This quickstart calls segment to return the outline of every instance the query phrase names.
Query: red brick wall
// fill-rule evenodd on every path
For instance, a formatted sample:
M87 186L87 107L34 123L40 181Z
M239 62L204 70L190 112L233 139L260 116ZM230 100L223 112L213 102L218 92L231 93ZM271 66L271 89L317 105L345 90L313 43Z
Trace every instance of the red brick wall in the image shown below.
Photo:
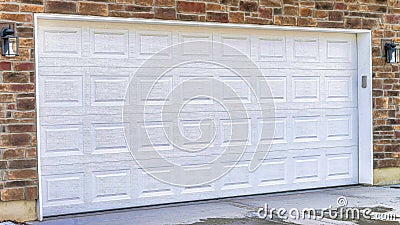
M307 26L312 27L335 28L372 29L372 36L373 67L374 75L373 83L374 125L374 168L400 167L400 122L399 103L400 79L399 66L386 64L381 54L381 38L394 38L400 36L400 0L337 0L333 1L265 0L254 1L246 0L216 0L194 1L156 0L104 0L82 1L19 0L0 0L0 23L7 22L15 24L18 36L20 36L20 56L13 58L1 58L0 65L1 74L0 83L0 127L1 131L0 142L0 201L31 199L37 198L37 174L34 87L33 13L53 13L124 17L167 19L232 23L267 24L289 26Z

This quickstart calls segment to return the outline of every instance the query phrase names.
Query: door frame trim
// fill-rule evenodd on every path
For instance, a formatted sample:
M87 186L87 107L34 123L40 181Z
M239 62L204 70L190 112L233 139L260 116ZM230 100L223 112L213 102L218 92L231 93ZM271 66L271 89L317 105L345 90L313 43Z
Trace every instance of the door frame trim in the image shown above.
M191 26L240 29L272 30L277 31L297 31L308 32L331 33L356 34L357 43L358 83L358 131L359 135L358 145L358 166L359 178L358 183L372 185L373 183L373 145L372 112L372 66L371 31L363 29L343 29L303 27L265 25L217 23L168 20L128 18L71 15L38 13L34 15L34 26L35 78L35 86L36 106L39 106L39 88L37 76L38 74L38 60L39 56L37 36L38 36L39 19L48 20L83 21L88 22L105 22L147 24L162 25ZM43 220L43 211L42 186L40 152L40 127L36 126L37 143L38 177L39 183L38 192L39 194L37 208L39 222ZM362 76L367 76L367 84L366 88L361 88L361 82ZM36 124L40 124L39 111L39 107L36 107Z

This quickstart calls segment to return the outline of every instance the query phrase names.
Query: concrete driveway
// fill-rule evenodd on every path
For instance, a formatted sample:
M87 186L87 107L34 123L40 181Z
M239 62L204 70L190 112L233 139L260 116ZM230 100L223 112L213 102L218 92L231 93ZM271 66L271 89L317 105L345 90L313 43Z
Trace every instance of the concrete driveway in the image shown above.
M115 225L138 224L142 225L177 224L305 224L309 225L318 224L400 224L400 186L373 187L355 186L346 186L348 187L331 188L260 195L205 201L126 209L84 214L78 214L70 216L47 218L42 222L34 222L32 224L43 225ZM325 208L331 209L337 212L337 216L329 215L330 211L320 211ZM360 211L359 218L355 216ZM316 210L312 212L306 210ZM286 210L286 214L282 213Z

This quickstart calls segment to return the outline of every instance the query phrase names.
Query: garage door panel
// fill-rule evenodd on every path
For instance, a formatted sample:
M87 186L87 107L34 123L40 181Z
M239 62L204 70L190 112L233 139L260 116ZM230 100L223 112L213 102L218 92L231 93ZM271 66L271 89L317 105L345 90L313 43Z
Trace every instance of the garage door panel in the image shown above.
M342 34L234 29L91 22L40 21L38 36L38 54L39 142L44 216L175 202L341 185L358 183L358 124L356 36L352 34ZM143 62L161 49L184 41L218 41L233 47L250 56L261 70L262 75L249 81L256 87L252 91L232 70L208 63L189 63L176 68L160 79L155 73L168 68L150 68L131 93L125 93L130 80ZM210 183L188 187L178 187L161 182L148 175L133 159L125 141L125 130L128 138L135 137L134 149L145 153L155 147L160 155L144 154L142 159L153 165L150 171L168 176L172 168L164 159L183 165L186 170L193 170L192 166L204 164L220 156L229 143L246 150L243 155L237 154L225 155L221 166L232 169L227 175ZM226 84L201 88L206 81L198 80L198 85L181 85L181 91L216 96L231 104L232 119L220 105L208 98L196 98L181 113L178 127L172 126L176 112L167 110L161 118L160 113L164 104L172 106L178 102L188 100L186 96L178 96L174 99L166 97L170 91L189 79L198 77L214 78ZM194 56L209 60L215 56L227 61L235 60L238 52L226 47L193 48L190 44L181 46L181 57ZM207 150L191 154L179 151L170 144L164 131L171 133L176 141L184 147L195 148L203 146L215 133L215 139ZM255 104L269 102L271 97L261 84L265 79L270 87L276 110L274 116L260 111ZM260 155L255 156L262 162L259 169L253 172L247 171L257 144L261 145L261 151L270 151L265 159ZM130 123L124 123L122 116L124 104L146 106L146 124L135 119L143 114L137 107L123 115L132 119ZM266 147L272 137L263 136L258 144L261 126L275 125L275 133L271 150ZM213 118L201 125L206 134L199 140L200 122L202 118ZM236 66L239 71L254 74L250 69L238 62ZM170 61L173 54L167 51L159 57L166 62ZM159 80L150 94L146 91L155 79ZM147 139L147 132L153 143Z

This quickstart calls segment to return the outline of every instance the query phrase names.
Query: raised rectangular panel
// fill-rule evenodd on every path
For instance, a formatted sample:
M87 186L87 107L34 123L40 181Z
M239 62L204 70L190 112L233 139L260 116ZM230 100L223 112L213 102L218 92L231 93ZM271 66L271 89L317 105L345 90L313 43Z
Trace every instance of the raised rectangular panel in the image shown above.
M297 62L315 62L319 61L319 44L318 39L309 39L306 38L302 39L294 39L294 47L293 51L294 55L294 61Z
M128 58L128 30L91 30L90 37L90 44L91 42L90 49L91 57L108 58Z
M223 146L230 145L228 146L240 145L238 146L246 145L250 145L251 143L251 123L250 119L232 119L230 120L226 119L222 119L221 122L221 126L223 133L222 135L223 139L222 144Z
M140 96L140 100L142 104L151 105L163 105L170 100L167 98L169 94L173 89L172 77L162 77L160 78L155 78L154 80L150 79L140 79L139 87L137 89L137 96Z
M82 106L82 98L83 94L82 81L82 76L63 76L65 77L57 76L44 76L40 78L40 90L41 94L40 98L42 106L53 107L71 107Z
M294 142L301 142L318 141L319 139L319 131L320 123L319 124L320 119L319 116L298 116L300 117L295 117L293 118L294 128L293 130Z
M346 40L327 40L327 61L330 62L351 62L351 45L350 41Z
M212 146L208 144L213 141L213 130L214 126L213 125L213 121L209 120L180 120L179 123L180 132L179 136L185 137L186 140L182 144L187 146L188 145L195 148L197 146Z
M155 149L160 151L163 150L170 150L173 148L169 142L165 133L173 134L170 122L160 122L146 121L146 124L142 123L138 123L138 134L140 138L141 143L139 143L139 151L147 151Z
M248 164L237 164L222 178L223 182L222 190L228 190L244 188L248 188L252 187L250 183L250 174L248 170ZM229 165L225 167L232 167L232 165Z
M40 52L42 56L49 57L61 57L59 56L68 57L81 57L82 41L82 35L81 28L69 28L65 27L63 28L44 28L41 30L43 40L42 47Z
M258 57L257 57L259 61L285 61L286 59L286 44L285 37L270 37L266 38L259 38L258 41Z
M259 173L258 174L260 181L259 186L264 186L271 185L282 184L286 183L286 174L285 159L276 159L272 160L267 160L262 163L258 169Z
M319 159L318 161L318 156L305 156L303 157L298 157L294 158L295 162L295 180L299 182L312 180L319 179L319 169L318 165Z
M287 98L287 78L285 77L271 77L267 76L269 77L265 77L268 87L271 90L261 90L261 98L267 99L271 99L271 97L277 102L286 102Z
M169 47L172 43L171 32L158 32L154 31L154 32L149 31L145 32L146 31L141 31L137 33L137 44L139 48L138 51L140 55L148 55L146 56L152 55L160 51L165 48Z
M179 42L181 42L182 51L181 54L186 55L194 55L211 56L212 49L212 45L210 44L212 40L212 35L207 33L181 33L179 36ZM182 43L182 42L186 42L187 43Z
M351 139L352 137L352 115L348 114L350 115L330 115L326 116L327 122L327 139L330 140L336 140Z
M351 176L351 168L352 158L351 153L345 153L341 154L328 154L327 157L328 177L329 178L333 178L338 177L340 178L344 176L348 177Z
M141 169L139 171L140 176L139 181L140 187L140 191L139 198L149 198L153 197L155 198L163 196L173 195L174 193L172 188L173 186L160 181L154 178ZM167 177L171 175L170 169L166 168L162 169L161 168L156 170L156 169L149 171L152 174L157 177Z
M250 103L251 101L251 91L250 89L244 80L243 79L245 78L237 77L220 77L220 78L224 85L223 84L222 93L223 99L229 101L234 101L240 103Z
M96 123L92 125L91 131L92 133L91 137L92 143L92 153L95 154L112 153L127 152L128 150L125 141L124 131L124 127L122 123Z
M326 88L327 97L326 95L326 101L351 101L352 99L352 78L349 76L325 76Z
M299 102L312 102L319 101L320 92L319 88L320 80L319 82L319 77L312 77L294 76L292 79L293 95L294 101Z
M124 103L125 94L127 90L129 83L129 76L122 77L98 76L91 76L91 105L96 106L122 106Z
M274 136L272 137L271 138L270 133L263 133L261 136L260 143L268 144L272 142L270 141L273 140L272 144L273 142L274 144L283 143L287 143L287 133L286 129L287 123L287 118L285 117L278 117L274 118L269 118L259 119L259 122L263 125L263 129L274 129Z
M187 81L194 78L195 77L189 77L181 76L180 78L179 76L180 84L182 89L181 94L182 99L179 101L183 101L187 104L195 104L199 105L208 104L213 104L213 100L206 96L214 96L213 93L213 88L212 84L210 80L206 78L202 79L198 77L194 80L192 80L188 82ZM194 97L197 96L199 97Z
M114 201L127 199L131 198L130 194L131 178L130 170L115 170L111 171L96 171L92 173L93 190L92 195L93 193L93 202L110 201Z
M64 205L79 204L84 203L84 195L83 197L84 189L84 181L83 183L84 173L73 173L69 174L49 175L42 175L43 183L42 181L44 193L43 198L43 206L59 206Z
M246 36L231 36L223 35L221 39L223 44L224 44L222 52L222 56L224 57L235 56L245 54L249 56L250 54L250 39Z
M83 155L83 129L82 125L63 125L41 126L41 134L43 138L43 144L41 147L42 153L44 157L55 156Z

